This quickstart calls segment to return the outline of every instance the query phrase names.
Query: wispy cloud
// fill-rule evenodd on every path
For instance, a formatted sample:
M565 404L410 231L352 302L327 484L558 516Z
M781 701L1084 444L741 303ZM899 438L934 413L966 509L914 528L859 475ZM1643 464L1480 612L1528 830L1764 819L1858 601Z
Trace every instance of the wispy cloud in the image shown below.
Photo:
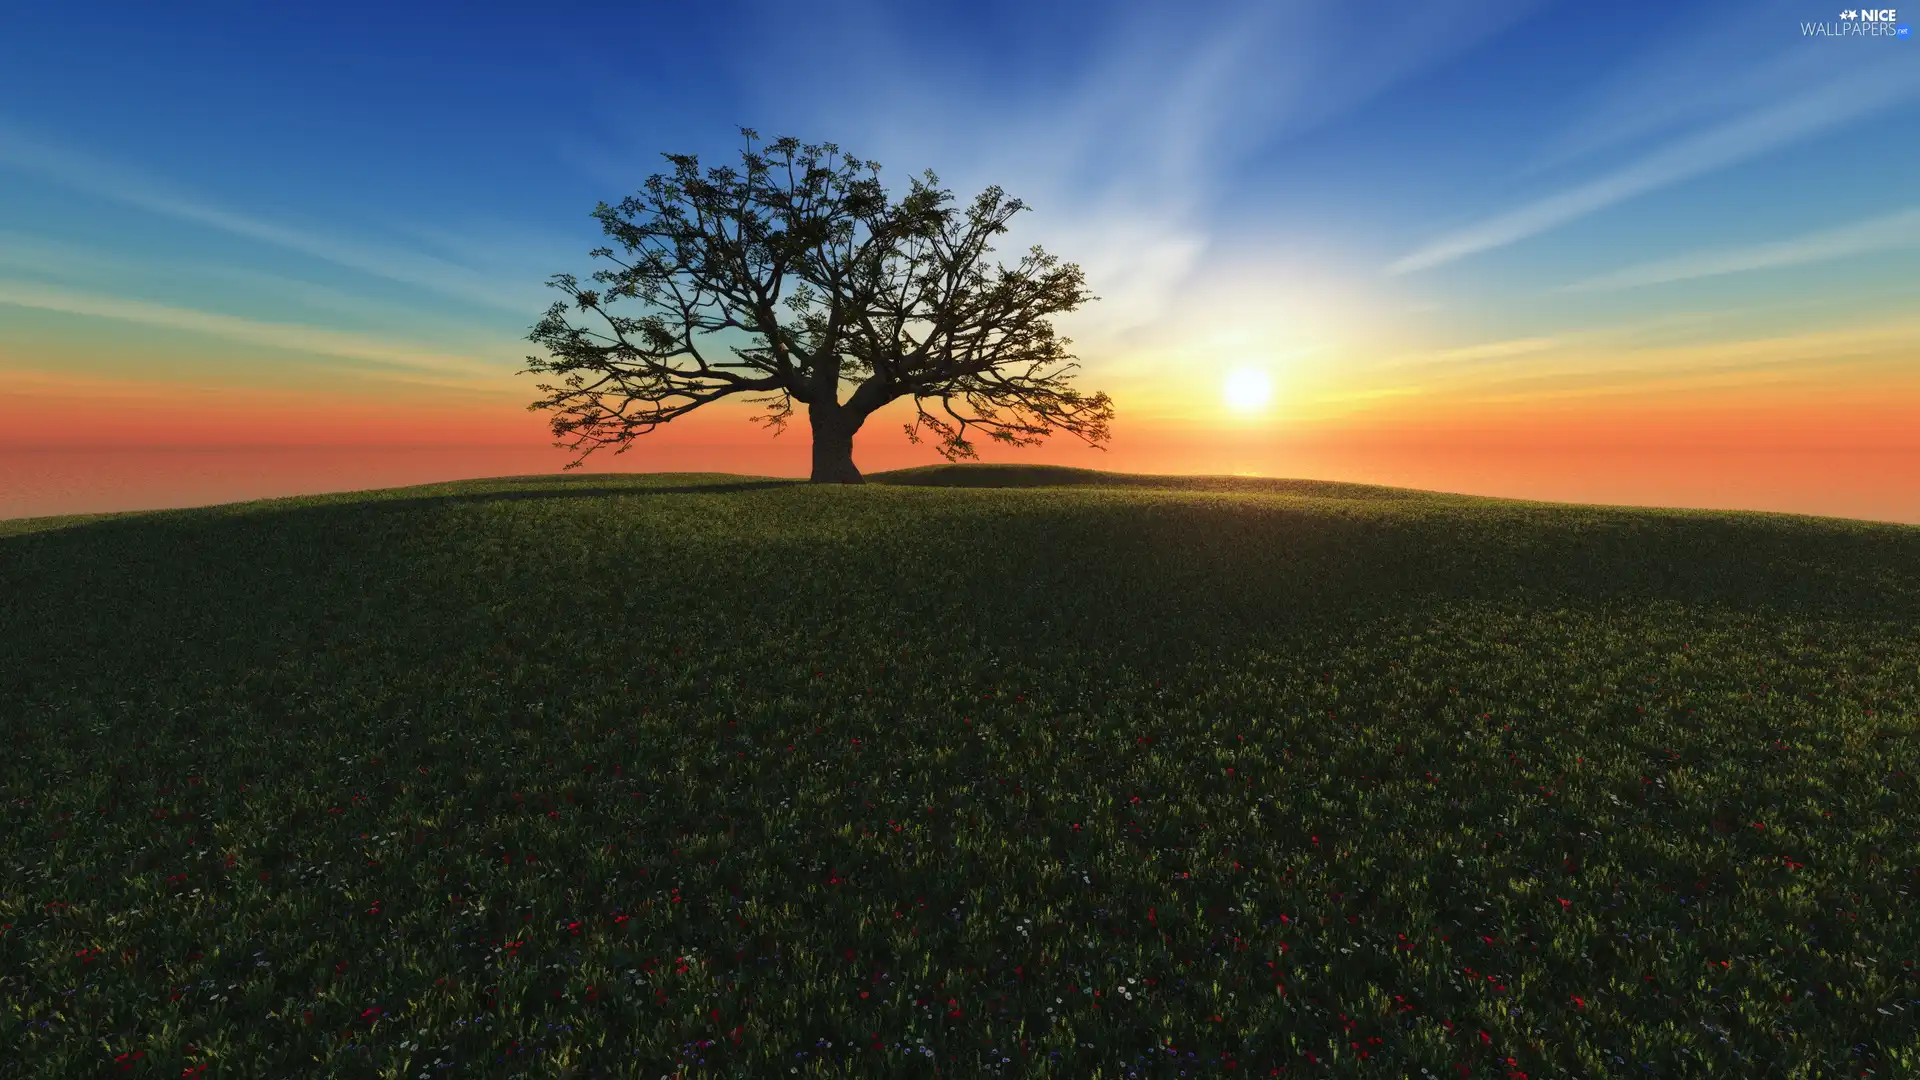
M1427 421L1474 406L1533 406L1685 400L1695 406L1758 394L1783 402L1800 393L1870 395L1890 401L1912 401L1920 386L1920 373L1912 363L1914 343L1920 340L1920 324L1908 318L1865 327L1685 344L1634 345L1619 337L1597 332L1557 339L1552 348L1441 364L1417 373L1418 398L1404 401L1407 371L1381 372L1375 388L1321 395L1317 404L1352 405Z
M1540 337L1502 341L1442 350L1432 355L1434 360L1443 362L1498 358L1502 358L1539 352L1552 348L1559 344L1558 338Z
M1314 404L1331 405L1376 403L1385 400L1420 396L1429 392L1428 388L1420 386L1402 385L1384 387L1348 392L1335 392L1316 395L1313 399Z
M1623 358L1644 356L1722 358L1748 354L1757 349L1797 349L1810 342L1823 347L1839 342L1893 343L1910 323L1895 322L1885 326L1767 336L1725 337L1727 327L1752 327L1754 316L1779 311L1780 304L1759 308L1725 308L1707 311L1677 311L1643 319L1565 327L1548 336L1508 339L1398 353L1363 365L1368 372L1398 379L1413 377L1447 383L1476 382L1500 377L1502 371L1534 374L1605 367Z
M580 229L570 235L497 221L467 221L456 228L403 220L388 220L385 227L394 234L411 238L490 280L518 279L542 284L549 273L580 265L588 250L608 242L598 222L589 218L587 206L579 207ZM608 192L608 202L617 193Z
M69 148L57 147L0 120L0 165L49 178L72 188L161 215L204 226L319 259L380 278L410 285L447 297L502 310L536 314L547 301L536 286L546 271L529 267L533 278L528 287L514 288L458 264L410 250L344 238L332 229L324 232L282 224L231 211L181 191L155 176Z
M1760 105L1782 102L1868 63L1904 63L1905 57L1883 55L1877 58L1853 48L1828 48L1800 37L1796 28L1809 17L1806 0L1722 0L1688 5L1664 5L1649 11L1634 11L1634 22L1642 31L1644 46L1568 104L1564 127L1543 146L1541 157L1524 172L1537 174L1578 159L1726 121Z
M1567 347L1571 339L1563 336L1512 339L1397 354L1368 365L1370 371L1383 373L1434 370L1445 372L1459 372L1488 364L1555 351Z
M1743 378L1764 378L1836 384L1852 379L1896 380L1914 386L1911 361L1915 341L1920 341L1920 324L1906 318L1870 326L1686 344L1630 345L1623 336L1597 332L1564 339L1553 348L1506 361L1435 368L1422 381L1437 397L1465 401L1575 398L1602 390L1621 392L1740 384Z
M1915 208L1775 242L1690 254L1638 264L1562 287L1565 292L1580 292L1619 289L1799 265L1903 247L1920 245L1920 208Z
M1178 8L1150 5L1076 12L1073 45L1028 69L994 61L957 38L950 45L900 24L887 5L828 4L804 24L773 18L784 48L805 49L817 37L837 50L856 39L870 64L821 67L815 76L782 69L776 82L759 66L741 73L760 85L769 130L869 132L850 152L883 161L896 184L930 166L961 199L991 183L1033 205L1035 213L1017 219L1001 250L1013 253L1038 242L1082 265L1100 302L1064 324L1084 344L1097 344L1173 313L1178 287L1200 275L1215 279L1205 253L1229 228L1213 212L1221 181L1244 156L1337 119L1518 21L1540 5L1536 0L1440 0L1413 7L1373 0L1335 5L1299 0L1200 0Z
M33 283L0 280L0 304L117 320L210 335L255 345L359 361L358 366L414 376L425 376L467 385L501 376L507 366L471 356L445 353L306 325L257 321L223 314L129 299L80 292Z
M1388 273L1403 274L1434 267L1521 241L1643 194L1737 164L1840 127L1920 95L1920 70L1902 48L1834 48L1799 37L1798 21L1807 18L1803 3L1776 0L1768 4L1736 3L1702 10L1698 20L1660 27L1653 46L1623 67L1589 107L1575 111L1566 131L1526 173L1535 175L1571 161L1626 149L1636 155L1586 180L1438 237L1389 264Z
M39 236L0 230L0 266L45 284L76 283L96 291L108 287L123 291L165 291L188 283L215 282L230 291L265 296L307 311L344 315L365 324L405 327L407 333L426 336L467 349L523 351L519 335L490 334L472 321L458 321L422 312L419 308L370 298L334 287L266 271L198 260L162 260L112 253Z

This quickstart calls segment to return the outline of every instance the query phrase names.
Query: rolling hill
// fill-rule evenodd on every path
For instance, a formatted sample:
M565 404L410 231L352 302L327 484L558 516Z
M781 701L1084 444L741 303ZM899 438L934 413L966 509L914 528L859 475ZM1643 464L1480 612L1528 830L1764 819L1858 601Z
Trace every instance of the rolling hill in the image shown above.
M521 477L165 512L0 522L0 715L7 739L0 970L12 1026L0 1075L735 1076L1453 1076L1912 1075L1919 1072L1920 668L1920 528L1789 516L1549 505L1310 481L1135 476L1033 467L946 466L877 475L855 489L711 474Z

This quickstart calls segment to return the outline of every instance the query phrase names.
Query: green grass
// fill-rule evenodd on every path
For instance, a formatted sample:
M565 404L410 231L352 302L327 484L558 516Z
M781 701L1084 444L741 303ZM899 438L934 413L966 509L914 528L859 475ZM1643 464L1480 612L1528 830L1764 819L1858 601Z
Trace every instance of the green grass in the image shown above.
M975 468L911 470L853 490L715 475L526 478L10 526L0 544L0 709L6 740L0 891L0 1074L12 1076L1422 1076L1910 1076L1920 1069L1920 917L1913 904L1920 847L1920 528L1780 516L1551 506L1331 484Z

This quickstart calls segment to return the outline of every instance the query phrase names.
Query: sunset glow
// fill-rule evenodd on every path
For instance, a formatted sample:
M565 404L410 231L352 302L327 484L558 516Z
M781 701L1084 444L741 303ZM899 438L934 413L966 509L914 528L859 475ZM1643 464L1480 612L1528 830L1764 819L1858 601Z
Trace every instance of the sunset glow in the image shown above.
M1228 373L1223 388L1225 401L1232 410L1243 413L1258 412L1267 405L1272 395L1272 383L1266 373L1257 369L1243 368Z
M669 18L737 27L737 40L677 72L668 101L616 51L581 50L571 27L471 11L455 27L401 13L377 36L352 17L258 9L219 15L128 5L104 38L76 8L42 5L0 44L0 517L169 505L560 466L526 367L527 330L555 298L548 274L591 275L603 236L587 212L637 190L672 151L737 165L739 122L875 158L892 195L929 167L962 206L991 184L1028 204L992 257L1011 264L1033 244L1084 268L1095 301L1057 321L1081 365L1076 386L1111 393L1117 414L1105 452L1060 435L1031 450L981 442L983 460L1342 479L1531 498L1777 510L1920 521L1920 198L1920 141L1888 136L1920 96L1911 42L1806 38L1798 21L1832 16L1790 3L1720 3L1621 15L1601 5L1445 0L1410 13L1230 0L1189 9L1114 2L1067 16L973 7L871 18L834 3L796 24L763 4L733 3ZM584 468L807 474L806 420L774 439L737 398L707 407ZM867 472L939 461L900 435L912 407L895 401L861 429L854 457ZM754 57L832 55L858 38L861 64L766 64ZM596 38L659 30L649 18L613 16Z

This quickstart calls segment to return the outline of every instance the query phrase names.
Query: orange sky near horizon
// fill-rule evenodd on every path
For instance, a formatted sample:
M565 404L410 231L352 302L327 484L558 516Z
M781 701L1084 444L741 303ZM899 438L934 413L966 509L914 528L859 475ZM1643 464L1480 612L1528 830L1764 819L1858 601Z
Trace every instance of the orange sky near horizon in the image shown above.
M561 295L548 275L608 271L608 229L589 210L642 189L670 152L729 169L784 134L876 162L890 202L930 169L958 212L992 189L1023 206L979 256L1004 268L1037 248L1082 270L1091 300L1049 319L1079 363L1074 387L1111 394L1117 415L1104 453L1063 435L1032 449L982 443L985 461L1069 464L1137 473L1220 473L1331 479L1540 500L1784 511L1920 523L1920 199L1920 141L1899 134L1920 93L1910 42L1813 33L1786 1L1636 8L1445 0L1389 27L1354 5L1145 5L1129 2L1003 26L975 8L876 21L862 5L800 22L765 19L769 50L724 51L676 72L686 92L656 116L632 113L647 73L593 68L560 28L544 60L526 50L548 33L525 20L393 16L379 35L328 7L296 22L147 4L116 13L105 36L85 31L98 12L43 4L0 79L0 517L113 511L555 471L570 458L552 447L527 333ZM811 462L804 410L780 439L745 419L765 406L733 398L697 411L584 468L805 476ZM856 71L766 58L845 16L883 45ZM854 450L867 473L941 461L902 436L910 401L871 417ZM738 320L697 343L709 358L746 343ZM568 321L604 334L602 318L577 310ZM629 296L614 311L633 319L650 306ZM791 302L792 275L765 287ZM556 85L576 108L545 108Z
M1212 422L1131 416L1123 397L1108 450L1094 451L1068 435L1025 451L983 446L982 460L1050 463L1142 473L1240 474L1331 479L1551 501L1784 511L1920 524L1920 400L1759 389L1732 394L1486 405L1426 411L1413 402L1293 425L1227 414ZM0 405L0 518L195 505L287 494L395 486L451 479L558 471L570 456L553 448L543 415L503 391L398 390L389 396L44 376L14 381ZM586 471L688 471L803 477L810 462L804 415L777 439L749 421L750 405L726 403L690 415L638 440L625 456L602 450L581 467ZM928 447L909 445L900 430L911 409L901 401L873 417L856 441L856 461L866 473L940 462Z

